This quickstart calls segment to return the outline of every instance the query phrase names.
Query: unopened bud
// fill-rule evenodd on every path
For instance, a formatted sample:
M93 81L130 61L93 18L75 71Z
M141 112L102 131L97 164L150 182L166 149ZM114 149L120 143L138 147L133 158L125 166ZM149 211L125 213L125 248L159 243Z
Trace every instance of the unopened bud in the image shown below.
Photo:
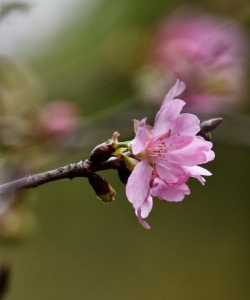
M211 134L210 132L216 128L223 120L222 118L214 118L216 119L212 119L204 121L201 123L200 128L201 129L197 134L197 135L202 136L205 140L210 141L211 139Z
M109 185L105 178L104 179L101 175L94 173L92 173L91 176L88 177L89 182L93 188L96 194L96 195L102 202L107 203L111 202L111 201L115 200L114 197L116 193L114 189Z
M127 169L131 172L133 171L135 167L138 162L139 161L126 155L125 157L125 154L123 158L126 163Z
M122 183L127 184L127 181L131 173L134 169L136 165L138 162L137 160L126 155L125 154L123 158L126 164L126 166L118 169L118 174L120 179Z
M215 118L213 119L207 120L202 122L200 126L201 127L201 131L205 132L203 133L210 132L216 128L223 120L222 118Z
M122 183L127 184L128 179L131 173L131 171L130 171L125 167L121 167L123 168L119 168L118 171L118 175Z
M210 132L206 132L208 133L204 133L200 135L207 141L211 141L212 140L212 136Z
M89 157L89 159L92 163L97 164L106 161L111 157L113 152L115 152L114 142L113 142L109 140L108 141L97 146L93 149Z

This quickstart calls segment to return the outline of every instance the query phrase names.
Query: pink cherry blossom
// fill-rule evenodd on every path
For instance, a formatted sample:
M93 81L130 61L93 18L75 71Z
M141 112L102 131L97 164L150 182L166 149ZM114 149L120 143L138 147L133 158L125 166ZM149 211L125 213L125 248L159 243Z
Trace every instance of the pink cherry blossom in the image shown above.
M38 112L38 116L36 122L34 126L34 135L38 136L50 138L55 137L71 132L76 129L79 124L79 112L77 107L72 103L68 101L64 100L56 100L42 107Z
M168 74L174 81L178 78L184 81L188 86L184 96L187 104L186 108L195 111L208 112L229 111L235 108L242 99L246 88L246 67L248 56L246 49L248 49L248 42L245 34L241 27L234 21L228 18L210 15L197 10L179 10L161 23L155 35L152 45L152 64L164 74Z
M140 121L134 121L136 135L134 139L131 143L131 149L133 157L139 161L136 165L128 180L126 187L126 193L128 200L132 203L141 225L146 228L150 228L145 220L152 208L153 202L152 195L166 201L182 201L186 195L191 194L186 182L191 177L195 177L204 185L205 179L201 176L205 175L208 176L212 173L197 165L205 163L214 159L214 153L211 149L212 143L204 140L201 136L196 136L200 129L200 121L195 115L186 113L180 114L185 102L175 98L183 92L186 85L178 80L166 96L159 111L156 116L155 120L154 127L146 125L146 117Z

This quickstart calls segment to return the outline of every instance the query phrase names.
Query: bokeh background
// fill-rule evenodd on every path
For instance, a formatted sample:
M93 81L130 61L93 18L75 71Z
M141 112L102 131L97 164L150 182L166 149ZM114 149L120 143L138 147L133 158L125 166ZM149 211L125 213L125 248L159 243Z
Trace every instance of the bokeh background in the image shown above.
M183 99L202 99L202 103L187 107L187 111L197 113L201 120L223 116L224 122L213 133L215 160L206 166L213 174L202 187L196 179L189 182L192 193L179 203L161 202L155 198L153 210L148 219L152 229L147 230L140 226L132 208L125 195L125 188L114 171L101 172L117 192L116 200L107 206L97 199L85 178L52 183L0 199L0 264L10 265L10 283L4 299L46 300L87 299L131 299L208 300L235 299L246 300L250 298L250 230L250 171L250 133L249 52L250 4L248 0L206 1L138 0L52 0L28 0L24 2L0 1L0 142L1 149L0 170L1 183L30 173L43 171L86 159L93 147L111 137L114 131L119 131L123 141L133 138L132 120L148 116L151 124L165 92L172 86L176 76L184 78L190 89ZM179 20L177 32L169 25ZM164 25L169 30L168 37L164 36ZM167 49L160 43L166 38ZM190 24L191 20L197 20L195 25Z

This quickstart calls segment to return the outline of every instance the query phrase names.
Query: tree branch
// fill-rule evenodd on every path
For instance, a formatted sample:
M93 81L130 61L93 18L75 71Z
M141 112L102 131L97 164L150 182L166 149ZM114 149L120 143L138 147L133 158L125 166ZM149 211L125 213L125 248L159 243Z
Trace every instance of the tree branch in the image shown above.
M125 163L122 159L116 158L111 158L104 162L97 164L92 164L89 160L81 161L77 163L72 163L65 166L53 170L31 175L28 175L20 179L0 185L0 195L11 193L18 190L34 188L43 184L54 181L64 179L72 179L78 177L89 177L92 173L103 170L112 169L118 169L124 167Z
M89 158L84 161L81 161L77 163L72 163L62 167L49 171L32 175L28 175L20 179L0 185L0 195L11 193L18 190L34 188L43 184L54 181L64 179L72 179L76 177L90 177L93 173L98 171L112 169L116 169L120 171L126 169L126 165L125 161L121 158L114 157L110 157L116 150L114 144L114 140L117 136L117 131L113 135L112 139L95 147L92 151ZM200 125L201 130L196 134L203 136L205 140L210 140L211 136L210 132L218 126L222 122L222 118L217 118L202 122ZM130 175L126 174L125 179L121 177L121 171L119 175L123 182L126 182L126 178Z

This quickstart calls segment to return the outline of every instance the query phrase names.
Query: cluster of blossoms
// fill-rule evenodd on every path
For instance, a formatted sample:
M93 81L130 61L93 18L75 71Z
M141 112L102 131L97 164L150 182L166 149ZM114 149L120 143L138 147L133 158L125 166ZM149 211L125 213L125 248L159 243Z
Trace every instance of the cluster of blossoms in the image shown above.
M248 42L245 33L236 22L228 18L206 14L197 10L182 10L171 15L167 19L160 23L153 40L150 52L150 66L149 70L144 72L147 76L140 84L144 94L149 94L149 99L162 101L154 97L163 89L162 93L165 94L166 82L174 82L178 78L186 83L188 87L185 92L186 109L208 113L229 111L236 107L241 100L246 88L246 65L248 54L246 50Z
M203 175L209 176L211 173L198 165L205 163L214 159L214 153L211 149L212 143L206 140L201 136L197 135L200 131L200 121L195 115L186 113L180 113L186 102L175 98L185 90L185 84L178 80L165 97L160 109L156 116L154 126L146 125L146 117L140 121L134 119L135 137L132 141L119 143L117 139L119 134L115 133L109 142L94 149L89 160L95 163L99 152L103 150L107 155L104 160L108 159L111 155L121 158L125 161L125 167L119 175L121 179L126 185L126 194L128 199L132 204L142 226L149 229L150 225L143 219L147 217L152 209L154 197L167 201L182 201L186 195L190 195L190 190L186 184L190 177L196 177L203 185L205 181ZM109 188L106 182L106 192L102 194L102 188L100 191L100 177L97 182L97 178L91 178L90 182L93 186L94 179L96 180L99 197L105 202L109 202L113 200L114 192L108 193Z

